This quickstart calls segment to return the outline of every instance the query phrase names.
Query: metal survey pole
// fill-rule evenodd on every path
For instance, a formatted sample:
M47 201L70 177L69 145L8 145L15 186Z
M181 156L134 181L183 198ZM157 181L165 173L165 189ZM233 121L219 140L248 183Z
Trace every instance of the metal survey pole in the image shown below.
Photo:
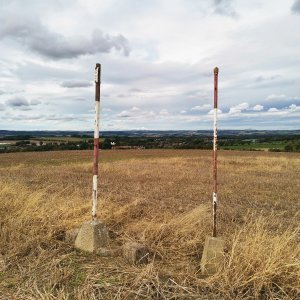
M101 66L98 62L95 67L95 115L94 136L94 147L93 168L93 178L92 199L92 218L95 222L96 219L97 213L97 198L98 176L98 167L99 145L99 125L100 103L100 92L101 70Z
M214 69L214 116L213 143L213 197L212 201L213 207L213 229L212 236L215 237L217 236L216 222L217 210L217 123L218 101L218 74L219 70L216 66Z

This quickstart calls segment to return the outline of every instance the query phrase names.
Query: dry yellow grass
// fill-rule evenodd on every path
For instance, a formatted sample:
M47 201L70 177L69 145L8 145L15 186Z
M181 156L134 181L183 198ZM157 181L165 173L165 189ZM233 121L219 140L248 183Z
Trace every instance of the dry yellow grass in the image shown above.
M114 245L119 245L128 240L142 241L154 252L151 264L140 266L129 266L122 257L105 258L74 251L73 246L60 240L59 235L65 230L77 227L89 219L91 195L91 167L92 153L88 151L2 154L0 158L0 252L3 256L7 267L5 271L0 273L0 299L300 299L300 205L299 201L300 183L300 154L248 152L221 152L219 158L219 234L224 238L226 245L224 268L216 275L209 277L202 276L199 267L205 236L210 234L211 168L211 153L206 151L147 150L102 151L100 165L100 200L99 215L115 233Z

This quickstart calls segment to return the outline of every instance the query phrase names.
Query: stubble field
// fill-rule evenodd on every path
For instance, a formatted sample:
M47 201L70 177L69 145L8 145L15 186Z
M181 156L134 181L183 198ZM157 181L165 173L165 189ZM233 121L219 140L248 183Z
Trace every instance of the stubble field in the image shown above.
M72 244L64 242L61 237L65 230L78 227L90 217L92 169L92 151L78 151L0 154L0 251L7 267L0 269L0 299L294 299L300 299L300 154L285 153L219 151L219 213L218 233L224 238L226 248L223 268L214 276L207 277L201 274L199 266L205 237L211 233L211 152L194 150L117 150L100 152L99 217L106 222L113 234L112 247L116 247L129 240L142 242L148 246L153 254L150 264L137 266L128 265L122 256L102 257L75 251Z

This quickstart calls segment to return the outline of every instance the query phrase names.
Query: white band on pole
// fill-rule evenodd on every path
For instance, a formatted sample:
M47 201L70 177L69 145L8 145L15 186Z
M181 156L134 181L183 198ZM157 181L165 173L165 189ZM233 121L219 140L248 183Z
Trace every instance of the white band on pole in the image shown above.
M99 68L98 66L95 70L95 83L98 83L99 81Z
M99 138L99 122L100 106L100 101L95 101L95 119L94 134L94 138Z
M216 203L217 203L217 193L213 192L213 204Z
M218 109L216 108L214 108L214 129L213 144L213 150L216 151L217 149L217 115Z

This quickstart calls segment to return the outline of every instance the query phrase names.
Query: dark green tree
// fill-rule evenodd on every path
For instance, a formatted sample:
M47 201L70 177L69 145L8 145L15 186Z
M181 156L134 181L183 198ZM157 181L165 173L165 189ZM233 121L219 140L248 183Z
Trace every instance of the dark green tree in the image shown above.
M109 138L105 138L103 142L101 144L101 149L110 149L112 148L111 141Z

